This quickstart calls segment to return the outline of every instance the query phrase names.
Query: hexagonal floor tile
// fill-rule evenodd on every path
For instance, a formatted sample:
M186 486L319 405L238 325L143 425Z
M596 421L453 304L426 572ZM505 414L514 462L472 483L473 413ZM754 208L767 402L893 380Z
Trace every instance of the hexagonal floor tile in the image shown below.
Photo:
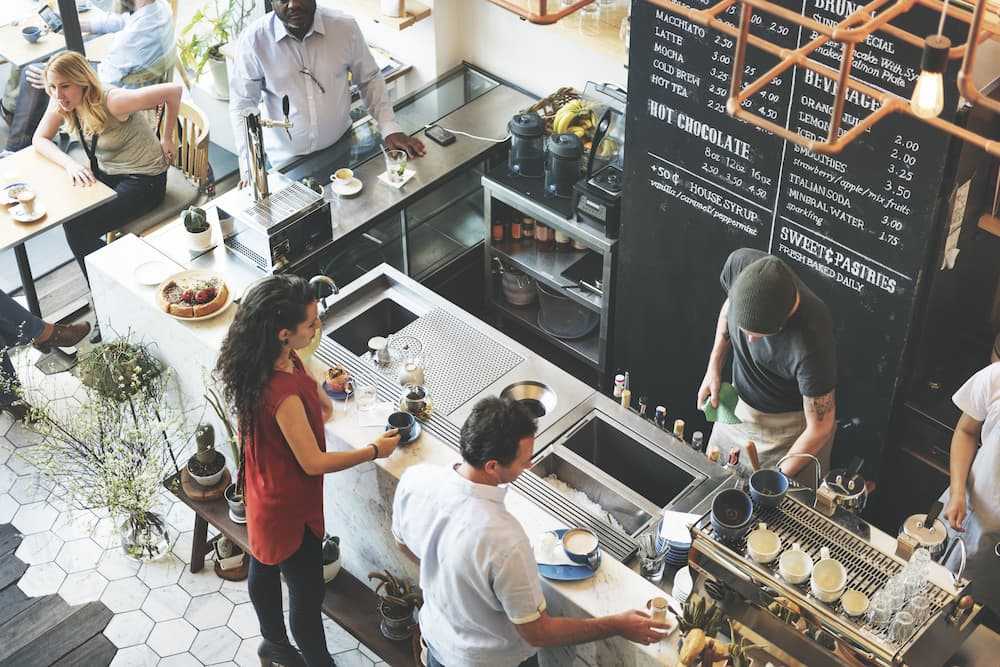
M18 477L27 475L38 474L39 469L31 462L38 459L32 457L37 457L37 448L32 447L28 447L14 451L8 459L6 464Z
M234 658L234 662L241 667L259 667L260 661L257 652L258 647L261 641L261 637L257 636L252 638L244 639L241 643Z
M153 621L141 611L131 611L115 615L104 630L104 634L116 647L121 648L143 644L152 630L154 625Z
M21 543L15 552L15 556L23 562L30 565L54 561L63 545L63 541L49 530L24 536Z
M197 628L203 630L226 625L234 607L233 603L220 593L212 593L207 595L192 598L190 603L184 614L184 618Z
M105 578L92 569L88 571L73 573L67 576L59 590L59 594L69 605L74 606L99 599L108 583Z
M142 605L142 610L148 614L154 621L160 622L180 618L184 615L190 601L190 596L177 585L170 585L151 590Z
M173 554L169 553L162 558L152 562L145 563L141 566L138 574L139 578L151 588L156 588L177 583L181 573L185 568L185 564Z
M190 650L193 655L204 664L209 665L229 660L234 658L242 640L228 627L223 626L217 628L200 631L194 641Z
M5 464L16 449L4 439L5 438L0 437L0 464Z
M97 566L97 570L104 576L110 580L115 580L136 576L140 569L141 563L125 554L123 550L119 547L113 547L104 551L99 560Z
M241 582L224 581L220 591L225 597L235 604L242 604L250 601L247 585L245 580Z
M11 520L12 525L25 535L49 530L58 516L58 512L44 501L22 505Z
M231 629L244 639L250 638L260 634L259 623L253 606L249 603L235 605L227 624Z
M338 654L335 657L337 667L373 667L374 663L371 659L359 650L353 650Z
M159 656L147 646L145 644L119 650L110 664L111 667L155 667L160 660Z
M178 501L174 503L166 517L167 521L179 532L185 532L193 529L195 515L192 509L183 503Z
M327 648L331 655L359 648L359 642L345 630L330 618L324 617L323 624Z
M93 527L90 537L104 549L109 549L120 546L121 539L114 521L111 517L104 517L97 520Z
M64 540L68 541L91 537L97 517L89 510L71 508L60 510L61 514L54 524L51 530ZM58 509L54 503L49 503Z
M7 492L18 478L17 474L5 464L0 464L0 492Z
M380 662L381 658L367 647L363 644L359 644L358 650L367 657L373 662Z
M113 613L121 613L140 609L148 594L150 589L136 577L133 576L110 582L104 590L100 599Z
M18 477L9 488L8 492L14 499L23 504L32 503L45 500L50 495L53 484L41 476L33 474Z
M181 653L162 659L157 665L157 667L202 667L203 663L196 658L190 653Z
M0 523L9 523L12 519L21 505L15 501L8 493L0 493Z
M16 448L26 447L40 444L42 440L42 436L32 430L19 421L15 421L8 430L5 435L6 439Z
M189 568L185 568L179 579L179 585L193 596L202 595L219 591L223 580L216 576L212 567L206 567L196 573L192 573Z
M176 619L156 624L145 643L163 658L188 651L197 633L196 629L183 619Z
M52 562L29 566L17 584L20 589L29 597L37 597L50 594L55 594L59 589L66 575L56 564Z
M193 531L185 531L178 534L178 536L172 547L172 552L181 560L186 564L190 564L190 560L193 537Z
M103 549L92 540L87 538L66 542L60 551L56 559L57 564L68 573L72 573L95 568L104 553Z

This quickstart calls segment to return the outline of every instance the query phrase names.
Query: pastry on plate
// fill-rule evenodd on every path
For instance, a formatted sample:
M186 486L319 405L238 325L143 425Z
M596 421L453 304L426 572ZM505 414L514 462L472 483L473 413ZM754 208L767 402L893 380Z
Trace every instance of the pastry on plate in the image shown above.
M330 390L341 393L345 392L348 383L350 379L349 371L341 365L336 365L329 368L327 372L326 383Z
M219 311L228 301L228 289L222 278L214 277L200 276L198 277L180 277L168 280L158 289L158 298L161 309L166 313L182 318L196 318L205 317Z

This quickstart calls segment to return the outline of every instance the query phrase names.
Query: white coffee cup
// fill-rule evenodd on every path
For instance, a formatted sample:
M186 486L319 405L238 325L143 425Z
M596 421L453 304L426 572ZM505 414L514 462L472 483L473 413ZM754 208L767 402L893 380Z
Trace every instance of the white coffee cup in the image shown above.
M331 175L331 181L335 187L342 187L348 185L354 178L354 172L348 168L340 168Z
M830 550L824 546L821 550L821 559L813 566L810 582L810 587L814 596L824 602L831 603L837 601L843 593L847 583L847 575L846 568L837 560L830 557Z
M759 523L758 528L749 533L747 540L747 550L752 559L759 563L770 563L777 557L781 550L781 540L779 535L773 531L768 529L766 523Z
M29 216L35 213L36 195L32 190L25 188L18 193L17 198L25 214Z
M778 567L780 576L788 582L794 584L799 584L804 582L809 579L814 565L811 557L807 552L803 551L798 543L794 543L790 549L781 554Z

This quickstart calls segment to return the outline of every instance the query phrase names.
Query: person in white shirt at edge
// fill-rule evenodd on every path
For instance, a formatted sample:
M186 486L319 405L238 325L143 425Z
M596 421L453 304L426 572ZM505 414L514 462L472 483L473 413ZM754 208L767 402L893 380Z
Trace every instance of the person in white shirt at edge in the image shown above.
M537 648L578 644L618 636L647 645L661 640L669 626L652 620L645 612L631 611L599 618L552 617L547 612L532 547L522 525L504 507L507 486L530 466L536 427L532 414L515 401L493 397L477 402L460 433L462 462L453 468L424 464L411 467L402 476L394 498L392 528L395 539L419 562L424 601L419 617L420 630L431 654L428 667L509 667L538 665Z
M970 593L988 608L990 613L981 614L983 623L1000 631L1000 534L1000 423L1000 347L993 355L991 364L973 375L953 396L953 402L962 412L954 431L950 451L950 484L939 500L945 505L943 515L949 526L952 537L960 533L968 550L967 565L963 576L971 581ZM960 553L957 549L952 552L946 565L955 572L959 568Z
M245 116L262 110L265 118L282 119L282 97L287 94L290 102L291 140L284 129L264 128L264 144L270 163L277 165L331 146L351 127L349 74L360 89L370 114L377 122L387 148L404 150L411 156L422 156L425 150L422 141L404 134L395 120L392 106L386 95L385 82L355 20L341 12L324 7L317 9L316 0L273 0L273 11L252 22L241 35L230 81L230 110L240 161L241 183L247 183L249 170L243 125Z

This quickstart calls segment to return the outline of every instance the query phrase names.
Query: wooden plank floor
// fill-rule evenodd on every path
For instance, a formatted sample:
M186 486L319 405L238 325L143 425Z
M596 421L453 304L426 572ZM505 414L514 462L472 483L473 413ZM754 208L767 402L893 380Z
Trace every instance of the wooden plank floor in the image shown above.
M103 603L97 602L71 607L58 594L34 598L26 596L16 585L27 566L14 555L23 538L9 523L0 527L0 667L37 667L81 665L94 666L109 665L116 652L115 646L101 633L114 615Z

